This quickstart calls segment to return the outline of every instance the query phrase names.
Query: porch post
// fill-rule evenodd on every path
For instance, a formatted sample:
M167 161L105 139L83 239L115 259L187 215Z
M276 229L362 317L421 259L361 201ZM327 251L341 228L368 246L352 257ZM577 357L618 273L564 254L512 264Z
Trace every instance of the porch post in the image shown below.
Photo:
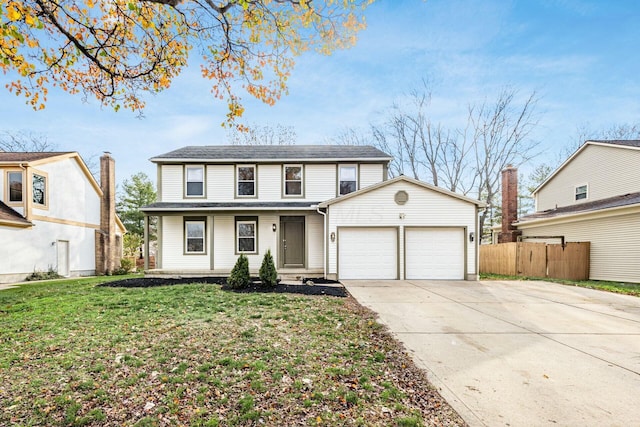
M144 217L144 252L145 250L144 256L145 254L144 261L144 269L145 271L149 269L149 255L150 257L149 248L149 218L147 214L145 214Z

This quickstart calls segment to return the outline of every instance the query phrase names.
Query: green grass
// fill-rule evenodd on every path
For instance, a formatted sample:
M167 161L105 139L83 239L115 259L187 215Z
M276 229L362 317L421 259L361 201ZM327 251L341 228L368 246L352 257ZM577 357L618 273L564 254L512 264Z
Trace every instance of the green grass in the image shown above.
M635 296L640 296L640 284L626 283L622 282L602 281L589 280L585 281L576 281L560 279L527 277L489 274L480 274L480 280L539 280L567 285L599 290Z
M94 286L99 283L121 277L68 280L31 284L0 292L0 418L0 425L56 425L63 426L108 425L191 425L195 426L240 425L345 425L349 419L356 425L424 425L420 403L411 399L411 394L424 391L429 385L404 383L406 356L369 313L343 298L294 296L285 294L242 294L222 291L218 285L201 284L129 289Z

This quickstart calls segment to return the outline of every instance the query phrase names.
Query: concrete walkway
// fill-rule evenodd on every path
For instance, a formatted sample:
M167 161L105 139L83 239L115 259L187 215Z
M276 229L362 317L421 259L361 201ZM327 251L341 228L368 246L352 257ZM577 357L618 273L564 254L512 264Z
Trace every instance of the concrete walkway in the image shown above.
M377 312L380 320L404 343L418 365L427 370L431 381L445 398L471 426L533 426L552 425L575 426L640 426L640 298L536 281L495 281L477 282L413 281L345 281L344 285L359 302Z

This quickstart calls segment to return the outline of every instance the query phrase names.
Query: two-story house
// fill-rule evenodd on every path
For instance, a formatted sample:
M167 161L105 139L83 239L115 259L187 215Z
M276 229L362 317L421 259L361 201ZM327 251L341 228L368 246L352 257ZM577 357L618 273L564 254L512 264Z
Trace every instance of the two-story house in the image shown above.
M0 283L20 281L35 271L54 271L63 276L90 275L119 267L119 256L121 252L121 237L126 230L115 214L115 168L113 159L107 154L101 158L101 185L96 182L83 160L77 152L0 152L0 243Z
M148 225L150 216L158 217L156 269L147 273L185 275L224 275L230 272L240 254L247 254L252 272L257 272L265 252L270 248L280 274L337 279L381 279L428 278L470 280L477 279L477 213L483 203L404 176L388 179L387 170L390 156L371 146L190 146L151 158L157 166L157 202L142 208Z
M586 142L545 180L534 192L536 213L521 218L515 224L524 239L531 241L545 241L553 243L576 241L591 241L590 268L590 278L594 280L608 280L640 283L640 140L596 140Z

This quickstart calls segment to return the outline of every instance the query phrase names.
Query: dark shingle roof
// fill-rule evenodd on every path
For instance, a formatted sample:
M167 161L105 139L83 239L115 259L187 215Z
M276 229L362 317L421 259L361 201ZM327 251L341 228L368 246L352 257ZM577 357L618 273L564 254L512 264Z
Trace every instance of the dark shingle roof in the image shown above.
M632 147L636 147L640 148L640 140L590 140L588 141L599 143L604 143L614 145L628 146Z
M188 146L163 154L154 157L150 160L155 162L178 161L264 161L287 160L360 160L364 159L375 160L390 160L391 156L372 146L324 145L228 145L218 145L216 146Z
M594 201L552 209L531 214L523 217L518 220L518 223L524 223L529 221L559 217L563 216L602 210L607 209L631 205L640 204L640 192L636 192Z
M192 210L248 210L255 209L260 210L271 209L275 210L298 209L310 209L314 208L321 202L157 202L140 208L141 211L170 211L183 210L187 211Z
M0 162L27 162L34 161L65 154L69 154L71 152L0 152Z
M16 211L5 204L0 200L0 221L6 221L26 226L32 225L31 222L26 219Z

